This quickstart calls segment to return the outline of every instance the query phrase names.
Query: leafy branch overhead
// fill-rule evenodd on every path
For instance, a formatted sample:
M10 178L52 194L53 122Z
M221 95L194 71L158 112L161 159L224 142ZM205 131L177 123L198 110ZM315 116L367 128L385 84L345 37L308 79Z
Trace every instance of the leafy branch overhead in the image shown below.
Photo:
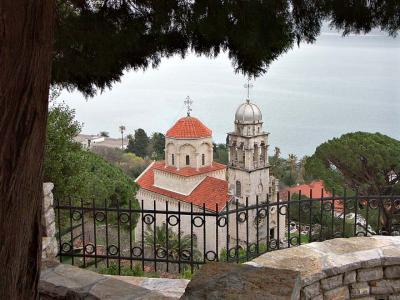
M236 72L257 76L266 72L271 62L300 42L314 42L321 30L322 22L330 22L332 27L342 30L344 34L369 32L373 28L378 27L394 36L400 27L400 3L396 0L379 1L297 0L241 1L193 1L171 0L166 1L114 0L95 1L83 0L59 1L57 5L57 27L55 37L52 76L52 83L71 89L77 89L87 96L93 96L98 88L102 90L119 81L125 70L135 70L158 66L162 58L177 54L183 57L190 51L203 55L214 57L223 51L228 53Z

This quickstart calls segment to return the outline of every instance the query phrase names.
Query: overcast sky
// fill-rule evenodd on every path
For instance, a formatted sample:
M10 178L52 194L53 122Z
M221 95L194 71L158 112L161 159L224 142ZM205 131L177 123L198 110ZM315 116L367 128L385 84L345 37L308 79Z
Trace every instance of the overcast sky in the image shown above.
M381 34L370 34L366 36L352 36L344 38L335 33L329 32L321 35L315 44L309 45L304 44L293 49L273 63L266 74L256 79L250 93L251 100L260 106L263 114L264 129L270 133L271 147L280 146L283 154L294 153L300 156L313 153L316 147L322 142L350 131L378 131L399 139L400 107L400 38L394 39ZM140 127L151 133L156 131L164 133L176 120L185 115L184 100L189 95L194 101L192 115L198 117L212 130L215 142L225 142L226 132L233 129L234 113L239 104L245 100L246 90L243 86L246 80L242 75L235 73L226 53L215 59L200 57L192 54L183 59L176 57L164 59L157 69L126 73L121 82L114 85L112 89L87 100L78 92L63 92L57 101L63 101L76 110L77 119L84 123L83 133L92 134L107 130L113 136L118 136L118 125L125 125L129 133Z

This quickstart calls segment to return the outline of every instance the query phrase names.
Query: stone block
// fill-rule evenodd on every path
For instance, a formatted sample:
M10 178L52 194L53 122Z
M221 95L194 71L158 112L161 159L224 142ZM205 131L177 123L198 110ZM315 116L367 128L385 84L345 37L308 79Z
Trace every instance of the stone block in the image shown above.
M400 280L395 280L384 279L376 281L371 281L370 284L371 290L371 294L378 295L384 295L396 293L400 293Z
M156 291L151 291L145 288L139 286L135 286L122 281L111 277L104 280L96 282L93 286L89 291L90 295L95 297L93 299L138 299L159 300L174 299L172 298L161 294Z
M323 270L323 258L324 254L309 247L305 247L311 244L276 251L268 252L254 259L251 263L263 267L279 269L284 269L298 271L301 273L302 286L308 285L327 277ZM313 244L323 244L321 243L310 243Z
M398 245L394 246L391 246L385 247L381 249L382 255L382 260L384 265L389 265L400 264L400 246ZM395 237L398 238L400 237Z
M54 187L54 184L50 182L45 182L47 183L43 183L43 195L45 196L49 195L52 191Z
M396 278L400 278L400 265L395 265L397 266L387 266L384 271L385 278L392 279Z
M299 272L288 270L281 270L263 267L256 267L249 265L243 265L224 263L208 263L203 266L194 276L187 286L184 295L180 298L184 300L209 299L294 299L299 299L301 286L300 277Z
M50 208L52 209L48 209L46 213L44 214L44 218L45 224L47 228L47 225L55 222L55 214L54 209Z
M324 300L323 295L320 295L316 296L310 299L313 300L323 300L323 298Z
M357 271L357 281L364 282L364 281L368 281L382 279L383 277L383 268L381 267L373 267L375 268L371 268L361 269Z
M355 271L349 271L351 272L346 272L344 275L343 284L346 285L356 282L356 278L357 272Z
M388 299L389 300L400 300L400 295L390 295Z
M56 232L55 222L52 223L47 225L46 228L45 236L50 237L54 237Z
M342 285L343 281L343 275L341 274L339 275L338 275L324 279L321 280L321 286L323 290L329 290L333 289Z
M351 284L351 288L350 291L351 297L366 296L370 294L370 288L367 282L359 282Z
M320 294L320 285L319 281L316 282L310 285L303 288L303 293L307 300L308 299L314 297Z
M345 300L350 299L350 297L349 290L347 286L343 286L345 287L339 287L335 289L327 291L324 294L324 300Z
M53 259L57 256L58 252L58 242L56 238L54 237L43 237L42 240L42 259Z
M132 284L83 269L68 265L58 264L58 265L47 267L42 270L39 285L39 289L40 299L85 299L89 300L102 299L143 299L156 300L177 299L175 298L166 296L156 291L152 291L137 285Z

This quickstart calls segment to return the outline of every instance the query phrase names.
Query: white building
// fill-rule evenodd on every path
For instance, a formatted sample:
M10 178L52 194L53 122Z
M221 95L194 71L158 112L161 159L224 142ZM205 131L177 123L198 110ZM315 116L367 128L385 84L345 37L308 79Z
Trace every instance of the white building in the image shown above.
M143 208L173 211L190 212L205 213L205 217L200 214L199 218L182 215L179 224L183 236L192 232L196 235L198 250L203 253L212 252L218 253L228 245L229 249L236 246L245 247L247 243L256 243L256 222L258 222L258 239L265 242L267 238L275 240L284 238L285 218L281 214L279 220L276 208L272 207L268 217L257 219L255 208L247 214L239 214L236 223L236 213L229 214L229 226L226 226L225 212L245 205L260 204L268 199L273 203L276 199L278 182L269 174L268 153L268 133L264 133L261 110L248 100L240 105L235 114L234 131L228 134L229 162L228 166L213 161L212 131L196 118L189 115L178 120L166 133L165 152L165 161L154 161L135 181L141 186L136 196ZM177 218L170 213L167 215L157 215L155 221L157 226L168 223L169 228L178 231ZM143 231L154 227L152 213L145 215ZM139 220L136 230L136 240L141 240L142 222ZM221 214L218 227L216 212Z
M98 135L94 135L80 134L74 138L74 141L81 144L84 149L91 149L95 147L102 147L120 149L126 149L127 145L127 140L124 140L124 141L123 145L121 138L115 138L105 137Z

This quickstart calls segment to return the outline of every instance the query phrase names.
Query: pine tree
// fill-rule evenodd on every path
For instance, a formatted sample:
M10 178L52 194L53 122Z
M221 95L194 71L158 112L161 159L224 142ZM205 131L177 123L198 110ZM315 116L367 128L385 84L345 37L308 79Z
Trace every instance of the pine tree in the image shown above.
M127 152L131 152L140 157L145 158L149 155L148 151L149 143L149 139L146 133L143 129L139 128L140 129L135 130L134 136L130 135L130 139L128 141Z

